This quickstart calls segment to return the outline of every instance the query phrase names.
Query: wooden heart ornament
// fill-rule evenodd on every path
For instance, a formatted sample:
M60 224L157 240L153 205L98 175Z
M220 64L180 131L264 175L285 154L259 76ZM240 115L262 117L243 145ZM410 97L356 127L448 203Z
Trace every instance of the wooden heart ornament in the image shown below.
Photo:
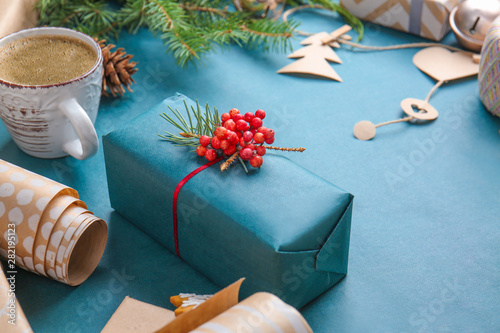
M438 81L449 81L467 77L477 75L479 71L479 64L474 63L473 59L470 53L462 52L453 52L441 47L430 47L422 50L415 54L413 58L413 62L420 70Z

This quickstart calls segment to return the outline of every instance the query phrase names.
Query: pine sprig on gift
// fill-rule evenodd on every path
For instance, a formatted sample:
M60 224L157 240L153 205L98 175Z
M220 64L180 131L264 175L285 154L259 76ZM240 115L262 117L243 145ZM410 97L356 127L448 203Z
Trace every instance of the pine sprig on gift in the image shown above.
M288 148L268 146L274 142L274 130L263 126L263 120L266 116L266 112L260 109L254 113L248 112L244 115L236 108L231 109L228 113L224 113L219 117L218 109L211 110L208 103L203 113L197 100L196 108L188 106L184 100L185 109L187 117L183 116L180 110L169 108L173 116L166 113L159 114L178 130L178 134L166 131L165 134L157 134L163 139L172 143L177 146L196 147L197 156L204 157L210 162L215 161L219 155L226 159L220 166L222 172L229 168L237 158L240 161L244 169L248 174L248 169L244 161L249 161L250 165L256 168L261 167L267 149L291 152L303 152L306 148Z
M207 103L203 113L197 100L195 109L192 105L190 109L185 100L184 102L186 112L188 119L185 119L181 112L176 109L169 108L175 117L175 119L166 113L159 114L159 115L177 128L180 131L177 135L166 131L164 136L159 134L160 137L178 146L198 147L199 143L199 138L203 135L211 135L220 124L219 115L217 108L212 111Z

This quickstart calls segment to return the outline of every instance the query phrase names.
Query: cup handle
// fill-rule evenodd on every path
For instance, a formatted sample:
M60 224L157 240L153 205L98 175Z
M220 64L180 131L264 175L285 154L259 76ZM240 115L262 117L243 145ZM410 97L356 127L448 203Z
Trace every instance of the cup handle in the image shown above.
M69 99L65 100L59 104L59 108L70 121L74 128L78 136L78 138L63 144L63 150L76 159L83 160L95 155L99 147L98 137L93 124L85 110L80 105L74 97Z

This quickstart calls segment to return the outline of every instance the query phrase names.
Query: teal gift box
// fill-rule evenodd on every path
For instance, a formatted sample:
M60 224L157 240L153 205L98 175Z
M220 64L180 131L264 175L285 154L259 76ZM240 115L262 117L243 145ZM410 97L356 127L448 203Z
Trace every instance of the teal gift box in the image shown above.
M177 235L180 257L222 288L242 277L247 277L241 292L244 297L260 291L272 292L294 307L301 307L334 285L346 275L347 268L353 196L279 154L270 154L269 150L260 169L250 168L248 175L238 162L225 172L220 171L220 162L198 173L181 188L177 201L178 228ZM195 104L181 94L168 99L129 123L105 136L103 140L110 199L113 208L157 241L175 253L175 236L173 222L173 201L175 188L187 175L207 162L185 147L178 147L159 138L156 134L176 129L158 115L163 112L171 113L168 106L185 113L184 100L190 105Z

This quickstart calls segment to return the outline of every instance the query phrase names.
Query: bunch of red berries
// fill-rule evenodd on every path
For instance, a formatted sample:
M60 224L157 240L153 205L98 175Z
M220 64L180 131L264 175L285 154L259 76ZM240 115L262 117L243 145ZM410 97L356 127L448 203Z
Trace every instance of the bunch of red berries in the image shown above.
M222 126L215 129L213 138L206 135L201 136L199 140L201 145L196 148L197 156L204 156L208 161L212 161L216 159L219 153L221 153L227 156L231 156L238 152L240 158L245 161L249 161L252 166L256 168L260 167L263 162L263 157L267 149L263 146L264 142L271 145L274 141L274 130L262 126L266 113L260 109L254 113L248 112L243 116L238 109L234 108L228 112L221 115Z

